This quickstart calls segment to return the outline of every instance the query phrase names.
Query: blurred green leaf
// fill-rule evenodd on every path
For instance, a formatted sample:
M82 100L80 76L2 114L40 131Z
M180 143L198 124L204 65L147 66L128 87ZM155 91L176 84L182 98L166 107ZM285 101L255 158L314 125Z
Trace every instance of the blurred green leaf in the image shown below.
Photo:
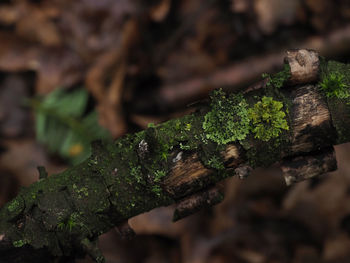
M89 157L91 152L90 145L92 141L100 139L111 139L109 132L98 124L98 116L96 111L89 112L88 114L83 114L87 111L88 94L85 89L80 89L68 92L61 89L57 89L42 99L34 99L30 101L31 107L35 110L36 116L36 131L37 141L47 146L49 151L58 154L67 160L72 164L77 164Z

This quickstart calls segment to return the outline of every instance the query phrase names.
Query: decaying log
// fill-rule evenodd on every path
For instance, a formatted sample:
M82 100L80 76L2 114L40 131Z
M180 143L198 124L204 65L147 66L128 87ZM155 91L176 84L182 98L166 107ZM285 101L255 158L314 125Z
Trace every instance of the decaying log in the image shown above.
M18 196L3 207L0 213L0 263L52 262L57 258L68 261L88 253L96 262L105 262L95 244L98 236L116 226L124 237L131 237L134 231L126 224L129 218L157 207L177 203L175 219L184 217L201 207L217 203L222 197L214 186L226 177L236 175L246 177L253 168L282 163L282 170L288 184L333 170L337 167L331 146L350 141L350 134L344 131L350 130L350 98L327 97L320 87L319 75L324 79L335 70L344 77L339 80L350 86L350 66L339 63L322 62L316 71L316 53L309 50L290 51L286 60L291 71L279 80L284 86L276 89L272 81L262 81L259 87L243 94L229 96L220 91L213 95L211 104L203 106L190 115L155 126L141 132L121 138L114 142L99 142L92 144L92 156L79 165L47 178L43 169L40 169L41 179L29 187L21 190Z

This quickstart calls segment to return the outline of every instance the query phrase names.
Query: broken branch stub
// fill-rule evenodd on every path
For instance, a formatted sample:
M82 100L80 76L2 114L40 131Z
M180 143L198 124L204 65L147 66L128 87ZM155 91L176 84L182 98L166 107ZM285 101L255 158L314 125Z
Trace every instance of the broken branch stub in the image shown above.
M318 176L328 172L335 171L337 168L337 163L334 149L331 147L319 152L305 156L300 156L293 158L289 160L285 160L281 165L281 169L286 183L288 185Z
M183 218L193 214L204 208L207 208L215 205L219 203L223 200L223 190L218 187L214 187L210 189L205 191L200 192L189 197L184 199L177 203L176 207L174 212L173 221L177 221Z
M288 50L286 53L285 62L289 64L291 76L288 82L289 84L293 85L317 82L319 75L319 71L320 63L318 53L312 50L302 49L296 50Z

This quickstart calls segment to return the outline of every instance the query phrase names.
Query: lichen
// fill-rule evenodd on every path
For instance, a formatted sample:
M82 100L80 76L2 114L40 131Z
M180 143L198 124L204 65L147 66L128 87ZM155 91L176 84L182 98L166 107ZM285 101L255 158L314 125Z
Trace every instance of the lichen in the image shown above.
M330 98L335 97L341 99L345 99L350 97L350 92L349 87L346 83L345 81L345 77L342 73L338 72L331 72L322 76L322 79L320 83L320 87L326 96L326 97Z
M272 97L263 96L261 100L256 103L253 107L248 109L248 115L251 121L252 127L252 131L255 135L255 138L259 139L266 142L273 138L278 137L283 130L289 130L288 124L286 120L286 113L282 110L283 106L283 103L279 101L275 101Z
M204 117L204 121L202 126L206 134L206 138L211 140L219 144L225 144L236 141L243 140L249 132L249 124L248 111L247 109L248 105L246 101L241 94L235 95L231 94L228 98L221 89L213 92L211 96L212 101L211 104L211 109Z

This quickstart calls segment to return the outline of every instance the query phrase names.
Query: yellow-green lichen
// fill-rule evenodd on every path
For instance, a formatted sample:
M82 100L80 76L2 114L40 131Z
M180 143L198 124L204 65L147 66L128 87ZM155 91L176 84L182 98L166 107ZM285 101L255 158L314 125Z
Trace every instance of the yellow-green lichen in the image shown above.
M259 101L251 108L249 109L248 114L251 121L252 127L252 131L255 135L255 137L263 141L268 141L272 138L278 137L283 130L289 130L288 124L286 120L286 113L282 110L283 106L283 103L279 101L276 101L271 97L262 96L264 97Z
M204 117L204 121L202 126L206 134L206 138L211 140L218 144L223 145L228 143L245 139L245 138L249 132L249 124L248 111L247 109L248 105L246 101L242 95L231 95L227 97L225 93L221 89L213 92L211 96L212 101L211 104L211 109Z

